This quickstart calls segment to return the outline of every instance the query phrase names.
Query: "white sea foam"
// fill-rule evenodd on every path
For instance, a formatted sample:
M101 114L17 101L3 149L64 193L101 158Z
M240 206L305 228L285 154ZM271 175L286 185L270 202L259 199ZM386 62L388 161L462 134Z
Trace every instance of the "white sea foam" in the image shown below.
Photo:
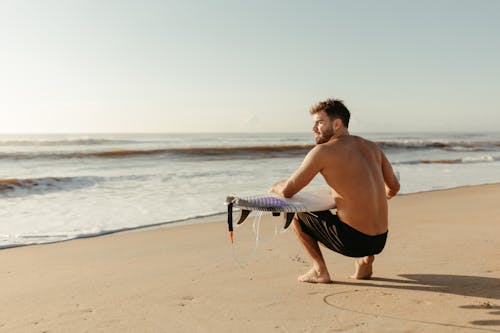
M462 161L466 163L470 163L489 162L493 162L498 160L500 156L495 158L494 156L488 155L484 155L480 156L476 156L466 157L462 158Z

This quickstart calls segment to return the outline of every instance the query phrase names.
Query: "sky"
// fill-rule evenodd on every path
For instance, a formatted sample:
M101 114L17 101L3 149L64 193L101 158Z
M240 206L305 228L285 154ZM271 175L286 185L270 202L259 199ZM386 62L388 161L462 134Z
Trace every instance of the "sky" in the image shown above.
M499 131L500 124L500 0L443 0L303 1L253 0L241 1L181 0L177 1L131 0L0 0L0 133L187 132L310 132L312 122L308 110L319 101L328 98L341 98L352 113L350 132Z

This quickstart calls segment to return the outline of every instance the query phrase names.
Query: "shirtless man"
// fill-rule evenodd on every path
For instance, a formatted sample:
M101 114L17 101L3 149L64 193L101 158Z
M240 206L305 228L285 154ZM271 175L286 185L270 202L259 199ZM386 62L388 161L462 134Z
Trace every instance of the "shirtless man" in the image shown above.
M338 211L334 215L329 211L306 213L297 213L294 218L293 227L299 239L312 259L313 267L305 274L298 278L299 282L330 283L331 279L318 242L338 253L355 258L355 272L350 278L366 279L371 277L374 255L380 253L385 245L388 229L388 209L387 200L396 195L399 190L400 185L387 158L376 144L361 137L350 135L348 131L350 113L341 100L329 99L318 104L310 110L314 123L313 130L317 144L307 155L301 165L289 178L273 185L270 191L287 198L291 197L308 184L320 172L332 190Z

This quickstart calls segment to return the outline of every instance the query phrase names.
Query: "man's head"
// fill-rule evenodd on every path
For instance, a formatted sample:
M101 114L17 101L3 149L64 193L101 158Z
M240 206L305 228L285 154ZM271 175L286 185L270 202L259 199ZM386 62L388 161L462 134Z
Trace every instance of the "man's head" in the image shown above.
M310 114L313 115L319 112L324 111L332 121L336 119L341 119L343 124L345 128L348 128L350 117L350 113L341 100L337 99L329 99L320 102L310 109Z
M319 103L311 108L310 112L313 117L314 121L313 131L315 134L316 143L319 144L327 142L335 135L341 135L343 131L347 132L350 118L350 113L341 100L335 99L328 99Z

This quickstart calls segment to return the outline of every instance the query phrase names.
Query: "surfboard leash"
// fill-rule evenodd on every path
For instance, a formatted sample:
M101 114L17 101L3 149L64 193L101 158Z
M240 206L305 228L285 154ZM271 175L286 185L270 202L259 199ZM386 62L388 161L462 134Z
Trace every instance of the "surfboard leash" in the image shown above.
M233 220L232 216L233 204L234 203L230 202L228 204L228 219L227 217L229 236L231 244L234 244L233 227Z

